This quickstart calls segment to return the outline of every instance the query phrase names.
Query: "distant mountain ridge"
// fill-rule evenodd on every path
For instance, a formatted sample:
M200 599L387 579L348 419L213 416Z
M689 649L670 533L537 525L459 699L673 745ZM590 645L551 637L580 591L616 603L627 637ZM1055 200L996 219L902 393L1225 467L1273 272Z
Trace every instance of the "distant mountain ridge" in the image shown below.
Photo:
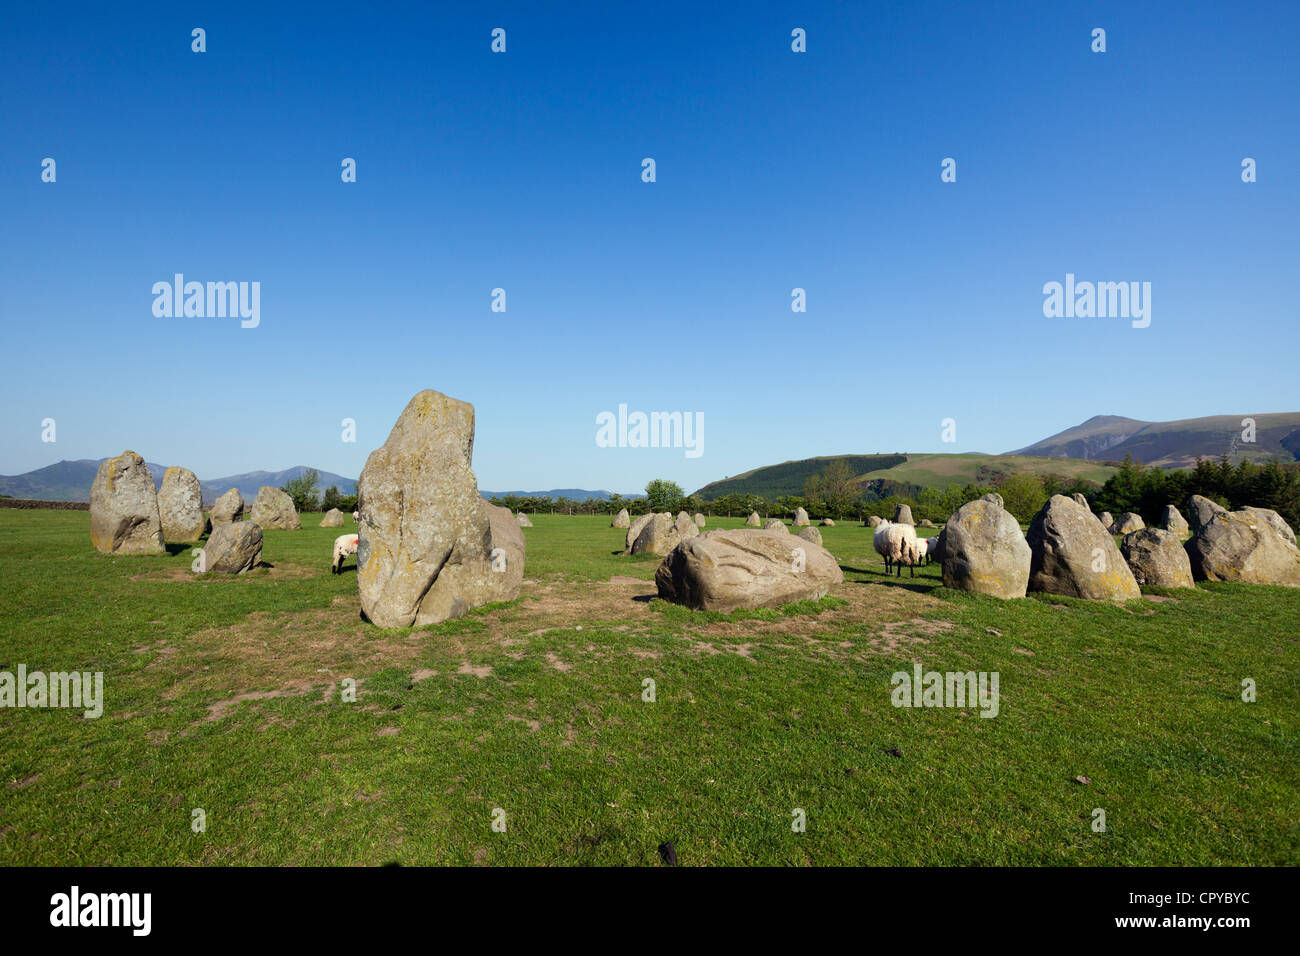
M1121 460L1128 454L1136 461L1162 467L1192 467L1197 457L1215 460L1226 454L1230 459L1278 457L1285 462L1300 460L1300 412L1247 415L1223 415L1162 422L1149 422L1118 416L1098 416L1009 454L1094 459ZM1248 427L1248 419L1254 423L1254 442L1242 438Z
M0 493L19 498L65 501L88 501L91 487L102 460L66 460L16 476L0 476ZM279 488L310 469L306 466L296 466L278 472L258 471L208 480L199 479L204 504L209 504L230 488L235 487L250 504L260 487L267 485ZM344 494L355 493L356 480L318 469L318 489L323 490L334 484ZM168 466L145 462L157 489L160 485Z
M16 498L58 501L88 502L91 487L102 460L81 459L63 461L16 476L0 476L0 493ZM251 503L261 486L281 487L310 470L308 466L295 466L281 471L256 471L199 481L204 503L210 504L232 487L236 488L247 502ZM485 498L493 499L505 496L567 498L580 501L590 498L606 501L614 495L607 490L570 489L540 491L480 492ZM334 485L345 495L355 493L357 480L318 469L318 489L322 491ZM146 462L157 489L160 485L168 466ZM624 495L626 499L645 495Z

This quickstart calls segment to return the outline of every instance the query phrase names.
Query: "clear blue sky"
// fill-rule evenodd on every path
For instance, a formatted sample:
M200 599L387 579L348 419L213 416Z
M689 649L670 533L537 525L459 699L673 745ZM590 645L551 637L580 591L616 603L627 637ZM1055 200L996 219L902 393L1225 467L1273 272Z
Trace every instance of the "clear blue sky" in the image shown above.
M203 478L304 464L355 476L415 391L432 387L477 406L476 471L483 489L581 487L633 492L661 476L691 488L766 463L837 452L1007 451L1101 413L1152 419L1297 410L1300 103L1300 4L971 3L738 4L714 13L696 4L531 4L367 6L86 5L82 10L11 4L0 40L0 305L8 365L0 439L0 473L134 449L153 462L188 465ZM1045 319L1042 286L1069 273L1082 279L1152 283L1152 326L1136 330L1124 319ZM195 281L260 281L261 326L249 330L233 319L154 318L152 285L178 271ZM689 461L680 449L597 448L595 416L618 407L704 413L704 455ZM791 288L807 289L808 313L791 313ZM358 183L340 182L342 158L357 159ZM191 53L191 28L207 29L207 53ZM1241 183L1242 158L1257 159L1258 183ZM940 443L940 421L956 419L958 443ZM507 53L489 52L492 28L507 30ZM1090 52L1092 28L1107 29L1107 53ZM806 29L808 53L790 52L792 28ZM944 157L957 159L957 183L939 182ZM357 419L357 443L340 441L342 418ZM57 444L40 442L43 418L57 420ZM41 160L56 158L57 183L41 183ZM490 311L492 288L506 289L508 312ZM657 160L657 183L640 181L645 156Z

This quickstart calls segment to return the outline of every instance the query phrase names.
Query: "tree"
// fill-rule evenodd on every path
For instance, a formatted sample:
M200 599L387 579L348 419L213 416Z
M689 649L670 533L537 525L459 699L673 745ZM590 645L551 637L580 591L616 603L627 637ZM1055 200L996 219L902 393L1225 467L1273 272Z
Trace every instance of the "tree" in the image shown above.
M340 507L341 496L338 488L332 485L325 490L321 504L322 510L327 511Z
M1029 522L1047 500L1042 478L1037 475L1026 473L1009 475L998 487L998 492L1003 498L1006 510L1021 522Z
M306 469L301 476L291 479L280 489L290 496L293 501L295 509L299 513L319 510L316 489L319 479L318 472L314 469Z
M681 487L674 482L664 479L654 479L646 485L645 489L651 512L674 512L680 510L680 505L684 496Z
M843 518L853 513L861 496L861 491L851 467L842 459L830 463L822 474L820 488L824 505L834 518Z

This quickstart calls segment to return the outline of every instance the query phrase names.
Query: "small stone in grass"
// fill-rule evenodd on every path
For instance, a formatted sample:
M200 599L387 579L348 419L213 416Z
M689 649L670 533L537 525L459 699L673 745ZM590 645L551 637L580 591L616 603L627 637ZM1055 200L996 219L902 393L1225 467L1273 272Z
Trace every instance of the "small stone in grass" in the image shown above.
M1076 782L1082 784L1086 785L1091 783L1091 779L1088 777L1083 775L1079 775L1074 778Z
M985 632L997 636L1002 636L1002 632L996 629L991 627L987 627Z
M903 754L901 750L897 748L893 748L885 752L894 757L899 758L903 757Z
M658 850L664 862L671 866L676 866L678 862L674 845L672 841L668 841L659 845Z

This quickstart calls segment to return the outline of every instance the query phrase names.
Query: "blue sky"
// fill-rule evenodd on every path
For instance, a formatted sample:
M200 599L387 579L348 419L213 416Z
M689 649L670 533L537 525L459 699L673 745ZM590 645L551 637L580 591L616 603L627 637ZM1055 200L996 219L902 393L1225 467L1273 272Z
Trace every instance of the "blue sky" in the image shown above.
M415 391L433 387L477 407L476 471L483 489L582 487L632 492L663 476L688 488L767 463L837 452L1009 451L1101 413L1156 420L1297 410L1300 107L1294 47L1300 4L1019 3L700 4L422 4L373 12L360 5L177 5L11 9L0 43L0 310L9 360L0 438L0 473L134 449L153 462L187 465L204 478L305 464L355 476ZM246 330L234 319L154 317L152 286L179 271L189 280L261 282L260 326ZM689 460L681 449L597 448L596 415L619 407L703 414L704 454ZM1044 318L1042 286L1069 273L1082 280L1151 282L1152 320ZM1092 28L1107 29L1107 53L1090 52ZM340 182L342 158L357 159L357 183ZM191 28L207 30L207 53L191 53ZM939 181L944 157L957 159L957 183ZM808 53L790 51L792 28L806 29ZM492 28L506 29L507 53L490 52ZM791 313L792 288L807 290L807 313ZM957 443L940 442L942 419L957 420ZM1258 182L1241 182L1242 158L1257 160ZM42 158L57 160L57 182L41 183ZM642 157L656 159L657 182L641 182ZM41 421L56 419L57 443L41 443ZM341 441L342 418L357 420L357 442ZM507 312L490 311L495 287L506 289Z

